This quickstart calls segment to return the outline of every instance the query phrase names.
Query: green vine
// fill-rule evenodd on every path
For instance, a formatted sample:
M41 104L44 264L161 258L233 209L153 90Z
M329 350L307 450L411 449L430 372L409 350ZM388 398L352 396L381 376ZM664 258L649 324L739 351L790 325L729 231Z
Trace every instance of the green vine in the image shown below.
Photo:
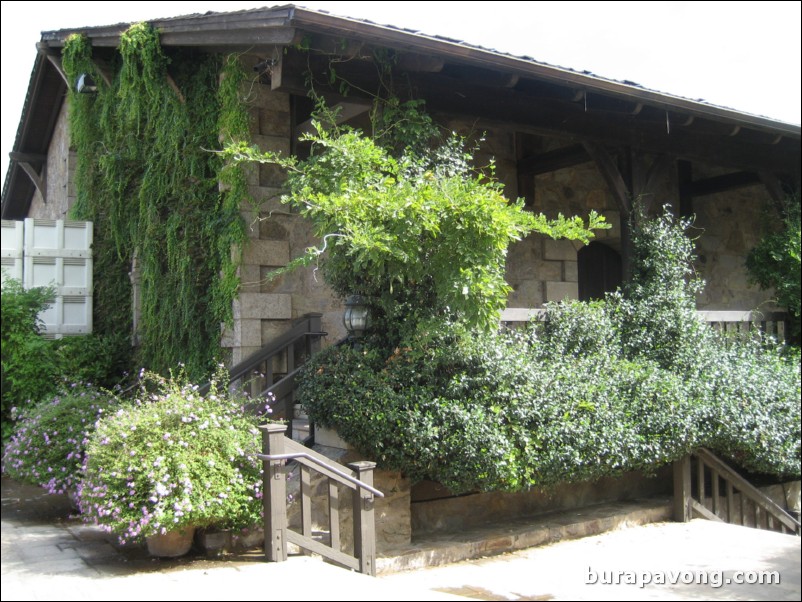
M160 46L158 33L146 23L132 25L121 37L119 49L110 64L114 76L107 87L92 58L92 47L84 36L72 36L64 46L64 67L73 82L80 73L90 73L99 86L96 96L70 92L70 124L72 141L78 156L76 179L78 196L72 216L95 221L95 304L97 328L112 332L131 325L131 287L128 274L135 262L140 282L140 319L137 331L139 342L137 362L163 374L172 366L183 362L192 378L206 374L219 356L220 322L230 322L232 302L238 291L237 260L230 250L246 240L239 208L248 191L242 170L225 164L219 154L211 152L222 141L243 140L248 134L247 112L238 92L244 73L237 59L188 51L168 52Z

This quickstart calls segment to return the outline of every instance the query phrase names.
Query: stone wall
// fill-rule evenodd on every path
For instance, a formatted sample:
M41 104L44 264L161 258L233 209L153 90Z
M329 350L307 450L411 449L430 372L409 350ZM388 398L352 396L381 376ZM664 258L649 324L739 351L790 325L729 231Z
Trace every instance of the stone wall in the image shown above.
M249 166L247 173L249 192L255 204L242 209L247 224L249 241L242 250L242 264L240 268L241 295L234 305L234 325L224 332L223 346L232 349L232 361L236 364L288 329L294 319L311 312L322 314L323 330L329 333L324 345L338 341L346 335L341 323L342 306L313 267L298 270L275 279L268 277L275 269L286 265L290 260L303 254L306 248L317 243L309 223L280 202L281 189L286 175L273 165ZM263 150L289 155L291 147L291 121L290 98L288 94L272 91L269 85L247 82L247 100L249 104L251 134L254 142ZM246 71L253 67L245 58Z
M745 264L746 255L759 241L771 215L770 200L764 186L757 185L694 199L694 212L696 216L694 227L697 238L697 270L707 284L698 299L699 309L716 310L752 310L775 311L771 291L761 291L750 283ZM705 176L719 175L716 171L710 170Z
M44 200L38 189L34 194L29 211L28 217L39 219L66 219L68 211L75 199L74 175L75 167L75 153L70 148L68 126L67 103L64 102L58 117L48 151L46 171L46 196Z
M241 270L242 294L235 307L235 326L226 333L224 346L233 348L233 361L239 361L287 329L292 320L308 312L322 313L323 329L330 334L323 345L334 343L346 335L341 323L342 305L313 266L271 280L268 276L276 268L303 254L306 247L319 244L308 223L279 202L284 174L273 166L262 165L249 171L248 183L257 207L243 212L249 224L250 241L244 250ZM700 309L772 309L766 303L770 296L749 285L743 263L745 255L758 240L766 196L761 186L695 200L699 238L699 270L709 285L699 300ZM583 244L534 234L510 247L507 263L507 278L513 290L507 304L511 307L539 307L547 302L578 298L578 271L577 254ZM557 214L585 216L592 209L604 216L612 228L596 232L596 239L621 252L621 213L595 163L588 162L535 177L531 209L555 218ZM474 140L482 139L477 166L495 162L495 173L510 197L518 197L518 176L516 166L516 136L514 130L503 125L436 115L439 123ZM292 146L290 95L272 91L269 86L249 83L249 99L251 103L251 129L255 142L263 149L289 153ZM651 212L658 212L666 202L676 208L678 203L676 167L673 162L646 155L636 157L632 166L633 185ZM560 139L538 138L541 153L571 143ZM702 170L694 174L697 179L709 175Z
M640 473L632 472L616 478L608 477L591 482L564 484L545 489L537 489L527 492L511 493L497 492L468 494L463 496L428 499L418 499L414 488L411 512L413 533L453 532L500 520L579 508L609 502L630 500L661 495L670 495L672 490L671 467L662 468L655 477L645 477Z

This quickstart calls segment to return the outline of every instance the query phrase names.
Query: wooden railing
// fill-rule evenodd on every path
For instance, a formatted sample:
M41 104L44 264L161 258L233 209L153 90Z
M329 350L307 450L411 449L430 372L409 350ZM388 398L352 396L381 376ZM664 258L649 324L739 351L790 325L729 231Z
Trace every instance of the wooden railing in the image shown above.
M774 337L780 342L787 342L790 334L789 317L787 313L777 312L725 311L698 310L698 315L716 330L728 334L747 334L756 330ZM504 326L515 328L534 320L546 320L546 310L542 308L506 308L502 313L500 321Z
M674 519L684 523L695 517L787 533L800 535L800 523L773 501L747 481L719 458L706 449L700 448L694 453L674 463Z
M230 382L248 392L255 401L254 406L263 406L266 401L271 405L271 419L292 422L296 387L295 378L303 365L320 346L320 340L328 334L321 330L321 314L309 313L296 320L288 331L267 344L255 353L229 370ZM200 392L208 389L208 384Z
M291 543L348 568L376 576L376 559L374 497L384 497L382 493L373 487L374 462L355 462L346 467L309 449L285 436L286 426L278 424L262 425L263 453L258 456L264 462L263 495L266 561L280 562L287 560L287 544ZM328 544L313 538L312 525L312 470L327 478L329 531ZM287 464L290 460L300 464L301 484L301 533L288 528L286 480ZM339 486L351 489L352 494L354 555L347 554L341 550Z
M716 330L723 333L735 335L746 335L753 331L757 330L765 334L773 336L777 341L787 342L790 331L789 314L782 312L725 311L702 310L698 312L702 318Z

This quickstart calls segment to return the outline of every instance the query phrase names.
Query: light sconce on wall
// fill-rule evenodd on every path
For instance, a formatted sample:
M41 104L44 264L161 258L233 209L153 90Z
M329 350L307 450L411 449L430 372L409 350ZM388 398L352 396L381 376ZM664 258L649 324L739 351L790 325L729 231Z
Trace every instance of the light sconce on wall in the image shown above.
M364 297L360 295L349 295L345 302L346 308L343 317L343 323L351 339L359 339L370 326L370 319L369 310Z

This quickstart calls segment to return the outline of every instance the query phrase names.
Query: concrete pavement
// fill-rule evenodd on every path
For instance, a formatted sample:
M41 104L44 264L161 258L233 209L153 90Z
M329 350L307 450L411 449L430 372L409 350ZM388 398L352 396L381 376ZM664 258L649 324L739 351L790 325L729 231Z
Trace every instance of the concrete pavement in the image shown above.
M685 524L663 523L625 529L601 535L442 567L398 573L373 579L329 565L311 557L294 557L284 564L263 563L260 553L213 561L197 556L174 560L150 559L141 547L118 548L107 535L70 517L69 503L63 496L48 496L41 490L2 479L2 600L288 600L442 600L460 597L489 600L684 600L707 599L738 600L800 600L800 538L704 521ZM760 577L762 571L775 572L781 583L768 585L725 583Z

